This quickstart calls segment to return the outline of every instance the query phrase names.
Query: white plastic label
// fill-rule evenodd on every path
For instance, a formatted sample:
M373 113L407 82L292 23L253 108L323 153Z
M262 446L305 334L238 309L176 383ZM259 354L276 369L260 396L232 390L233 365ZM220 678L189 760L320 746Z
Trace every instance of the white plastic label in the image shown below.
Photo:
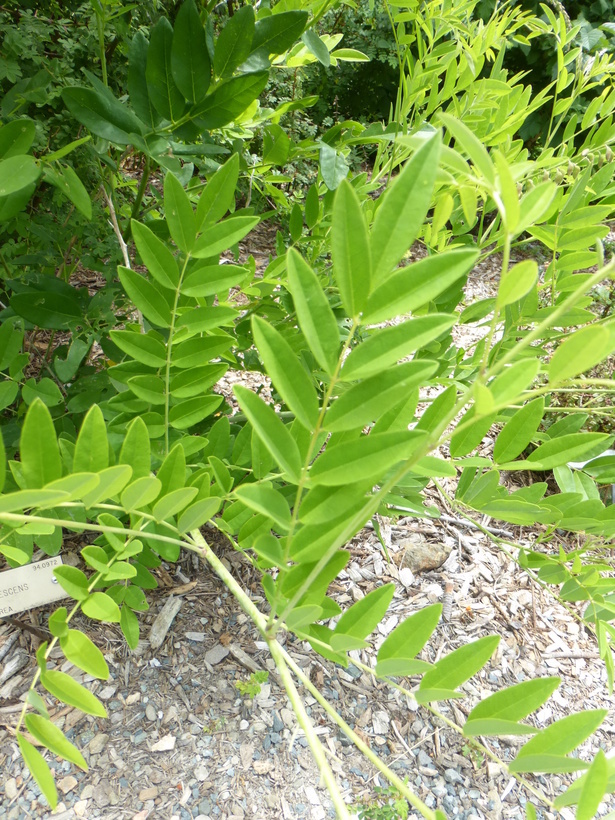
M64 598L68 596L58 582L53 573L53 569L63 563L59 555L44 560L0 573L0 617L12 616L17 613L28 610Z

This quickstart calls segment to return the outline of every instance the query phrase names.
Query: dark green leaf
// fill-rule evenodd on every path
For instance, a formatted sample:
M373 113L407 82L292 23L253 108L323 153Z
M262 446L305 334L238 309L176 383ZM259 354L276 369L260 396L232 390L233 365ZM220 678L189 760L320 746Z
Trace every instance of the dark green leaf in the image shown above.
M205 95L209 86L211 77L211 68L205 33L197 8L193 0L184 0L176 17L173 35L171 53L171 65L173 78L179 90L189 102L199 102Z
M246 5L235 11L233 16L229 19L220 33L216 43L214 55L214 72L218 77L229 78L235 70L250 54L255 24L254 11L251 5Z
M161 17L151 31L149 48L147 52L146 75L148 94L153 105L163 118L172 121L179 120L185 108L185 98L175 83L172 73L172 57L173 29L167 18Z
M219 168L207 182L198 202L196 213L197 230L201 229L204 225L213 224L222 218L234 203L239 170L239 154L235 153ZM252 6L244 6L230 19L235 20L247 9L253 15Z
M299 38L304 29L308 19L308 11L289 11L270 15L259 20L255 25L251 53L261 52L266 56L273 54L281 54L291 47Z
M0 197L8 196L29 186L37 180L41 173L41 169L34 157L28 155L12 156L8 159L0 160Z
M329 52L323 40L312 30L307 30L302 34L301 39L309 50L324 67L329 67L331 63L331 60Z
M138 31L133 38L128 55L128 71L127 86L131 104L138 117L146 124L153 127L158 123L160 117L150 101L147 87L146 72L147 55L149 44L142 32Z
M231 247L246 236L260 221L259 217L245 216L235 216L206 228L196 242L192 254L196 258L208 258L214 256Z
M171 311L167 301L161 294L157 287L145 279L142 275L131 269L118 265L118 273L120 281L125 291L136 307L152 324L166 328L171 325Z
M85 87L72 86L62 90L62 97L68 109L78 121L94 134L118 145L128 145L132 140L132 135L142 133L143 125L127 108L118 101L93 89Z
M19 118L7 123L0 128L0 159L6 159L14 156L26 154L33 144L36 132L36 127L33 120L26 118Z
M141 259L154 279L160 284L174 291L179 283L180 275L178 267L172 253L162 241L147 227L133 220L131 224L132 235Z
M210 130L220 128L235 120L260 95L268 81L268 72L262 71L238 76L223 82L191 111L193 117L198 119L203 128Z

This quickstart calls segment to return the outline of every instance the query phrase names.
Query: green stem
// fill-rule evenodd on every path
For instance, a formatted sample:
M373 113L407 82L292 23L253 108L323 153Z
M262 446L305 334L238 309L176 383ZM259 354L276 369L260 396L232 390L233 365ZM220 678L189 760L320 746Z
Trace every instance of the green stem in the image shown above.
M370 748L352 729L322 695L318 689L303 672L299 666L286 654L286 660L291 669L326 712L366 758L379 770L410 804L428 820L437 820L436 814L417 796L407 786Z
M149 157L145 155L145 162L141 178L131 213L130 219L123 232L125 241L129 237L131 232L130 223L131 219L137 219L141 205L149 179L151 172L151 163Z
M166 354L164 392L164 427L165 449L165 456L169 453L169 423L170 401L170 376L174 330L177 317L177 311L180 294L180 290L190 258L190 254L187 254L181 270L178 284L175 291L173 307L171 313L171 323L169 329L169 335Z

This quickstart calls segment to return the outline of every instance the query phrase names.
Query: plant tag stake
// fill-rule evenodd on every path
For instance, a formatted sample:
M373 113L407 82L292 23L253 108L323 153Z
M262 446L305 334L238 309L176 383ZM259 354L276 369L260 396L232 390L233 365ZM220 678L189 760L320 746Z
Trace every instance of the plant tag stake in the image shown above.
M64 598L68 596L58 582L53 573L54 568L62 564L62 560L58 555L35 563L0 573L0 617L5 617Z

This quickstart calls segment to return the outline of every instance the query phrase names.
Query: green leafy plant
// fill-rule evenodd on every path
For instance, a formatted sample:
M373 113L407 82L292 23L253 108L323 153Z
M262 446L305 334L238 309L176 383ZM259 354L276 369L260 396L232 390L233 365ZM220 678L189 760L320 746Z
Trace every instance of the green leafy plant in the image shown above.
M85 533L81 567L59 566L54 573L72 603L49 616L51 641L38 649L36 670L15 730L24 759L51 806L58 802L52 772L26 732L51 752L84 768L84 758L50 719L45 699L54 698L101 718L106 710L85 685L57 668L55 649L86 674L105 679L109 672L99 649L74 624L75 614L119 625L130 648L138 645L139 619L156 581L151 569L189 549L203 559L240 604L263 638L340 818L351 817L298 689L304 688L395 789L394 800L369 809L401 812L406 803L428 820L442 820L352 730L287 652L284 639L290 632L326 659L346 667L353 651L367 648L396 591L393 583L378 587L343 611L327 591L350 558L347 543L374 515L438 516L424 498L426 485L443 477L457 480L452 506L463 516L478 512L509 523L544 527L542 542L530 549L494 536L492 540L594 632L613 690L613 594L611 562L587 550L549 552L549 536L556 528L589 534L598 548L613 536L613 504L605 504L596 485L613 482L612 433L584 428L586 417L551 403L562 391L611 390L610 380L586 376L615 351L615 324L591 311L594 289L615 277L615 262L603 263L604 224L613 209L612 170L599 160L613 139L609 90L580 155L573 136L533 159L514 135L530 111L547 103L507 75L496 58L487 83L472 67L468 48L486 64L489 43L502 45L526 25L538 37L540 25L506 8L479 44L460 9L446 6L445 37L430 29L426 53L438 78L442 53L464 80L443 94L403 81L396 108L405 128L338 123L305 150L319 161L318 177L291 213L289 248L281 235L277 257L257 273L255 263L227 257L260 221L250 208L237 209L236 194L243 161L236 150L204 183L190 183L196 139L253 114L272 59L306 59L296 37L316 59L336 53L307 36L305 9L255 15L247 6L227 21L215 41L191 0L182 6L173 27L163 17L150 36L133 39L128 106L99 81L63 92L68 106L99 139L137 148L148 160L129 223L113 230L132 239L142 267L132 266L127 246L116 286L102 297L81 293L51 276L13 285L12 311L0 330L0 366L8 408L23 396L0 450L0 551L13 566L30 562L35 546L47 554L60 553L64 532ZM559 686L559 678L530 679L475 702L462 687L492 660L500 638L487 635L430 662L427 647L441 616L440 604L410 614L380 644L373 667L356 662L362 671L397 688L512 776L551 811L571 805L586 819L615 787L614 767L601 751L590 762L576 752L605 719L605 710L580 711L538 729L530 718ZM247 557L260 577L266 601L260 609L208 543L212 528ZM27 325L70 332L70 345L44 363L40 377L25 378ZM473 266L497 250L503 259L497 293L468 306L462 289ZM379 147L372 177L350 174L345 155L358 143ZM529 736L512 761L500 760L480 737ZM164 169L156 214L138 215L148 177L156 165ZM509 492L500 475L518 471L553 475L558 490L544 481ZM532 777L553 772L581 775L552 799ZM458 725L433 704L466 697L468 719ZM549 262L541 272L535 258L512 259L529 237L540 244ZM483 326L480 341L461 347L452 329L471 321ZM82 373L82 362L96 340L105 356L99 373ZM240 381L247 370L260 372L269 389L259 394ZM420 240L428 256L404 265L407 250ZM216 383L230 370L234 387L224 398ZM269 129L268 158L284 140ZM488 432L494 440L493 452L476 452ZM111 295L120 307L119 322L109 317ZM417 409L427 387L432 398L423 413ZM242 685L249 695L262 683L255 678ZM460 27L459 50L446 37ZM500 119L492 118L495 99L502 103Z
M258 695L261 691L262 685L268 681L269 673L266 671L259 671L250 674L248 681L235 681L235 686L244 698L252 699Z
M362 820L406 820L409 810L407 802L394 787L375 787L374 790L376 796L375 800L369 803L361 803L357 805L358 817Z

